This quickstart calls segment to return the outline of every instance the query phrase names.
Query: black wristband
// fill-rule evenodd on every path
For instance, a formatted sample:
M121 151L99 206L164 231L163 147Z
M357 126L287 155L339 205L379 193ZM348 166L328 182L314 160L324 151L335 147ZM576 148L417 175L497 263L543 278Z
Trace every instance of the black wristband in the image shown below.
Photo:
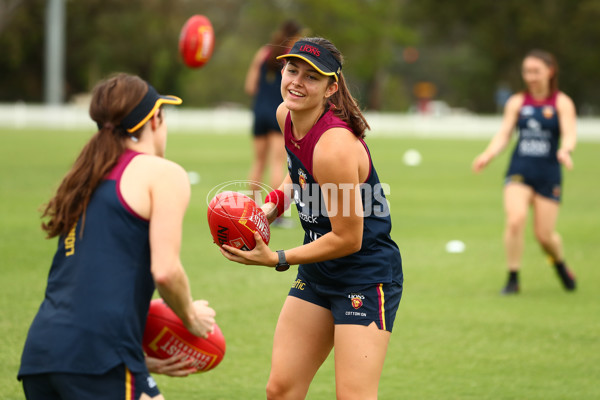
M282 272L288 270L290 266L286 259L284 250L277 250L277 252L279 260L275 267L276 271Z

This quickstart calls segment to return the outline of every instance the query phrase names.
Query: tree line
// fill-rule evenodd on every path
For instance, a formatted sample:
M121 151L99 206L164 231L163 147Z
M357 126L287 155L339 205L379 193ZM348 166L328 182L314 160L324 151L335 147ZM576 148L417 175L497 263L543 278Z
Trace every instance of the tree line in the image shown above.
M113 72L123 71L137 74L150 81L161 91L181 95L186 106L201 107L236 106L247 107L252 101L244 94L243 85L247 68L256 50L269 41L272 33L284 19L295 19L307 28L310 35L327 37L336 44L345 56L344 72L354 94L365 109L387 111L405 111L416 102L415 87L426 81L435 89L433 98L479 113L498 112L495 95L499 87L513 92L521 89L520 63L525 53L532 48L541 48L556 54L561 68L560 87L573 98L581 115L600 113L600 75L596 72L600 65L594 46L600 38L600 3L596 0L542 0L535 2L516 0L464 0L460 2L429 0L195 0L66 0L66 101L89 91L98 80ZM43 96L45 0L0 0L0 102L42 102ZM212 21L216 38L213 58L202 69L188 69L180 60L177 46L181 26L193 14L204 14Z

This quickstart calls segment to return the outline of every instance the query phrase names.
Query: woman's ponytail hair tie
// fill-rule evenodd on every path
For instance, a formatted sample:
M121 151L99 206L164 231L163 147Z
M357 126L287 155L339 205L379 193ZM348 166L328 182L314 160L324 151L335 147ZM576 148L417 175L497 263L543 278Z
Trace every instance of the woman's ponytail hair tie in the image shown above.
M115 129L115 125L111 122L107 122L103 123L97 122L98 131L99 130L105 130L114 131Z

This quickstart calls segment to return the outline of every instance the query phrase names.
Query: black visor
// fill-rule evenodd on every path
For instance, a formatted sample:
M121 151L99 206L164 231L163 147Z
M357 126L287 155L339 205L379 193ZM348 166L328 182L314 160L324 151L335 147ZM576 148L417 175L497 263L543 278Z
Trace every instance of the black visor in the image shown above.
M299 39L288 53L276 58L279 59L293 57L300 58L308 63L317 70L321 75L332 76L338 81L342 66L332 53L323 47L315 43Z
M131 133L135 131L145 124L152 116L157 109L163 104L167 104L178 105L182 103L182 101L179 97L173 96L168 96L160 95L155 89L155 88L148 84L148 90L138 105L121 121L120 126L124 128L127 132Z

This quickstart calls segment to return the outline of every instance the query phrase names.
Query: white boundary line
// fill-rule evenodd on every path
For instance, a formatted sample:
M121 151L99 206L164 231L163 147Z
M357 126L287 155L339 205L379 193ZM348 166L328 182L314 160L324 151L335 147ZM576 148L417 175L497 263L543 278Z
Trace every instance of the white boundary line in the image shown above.
M410 114L365 112L365 115L372 129L367 132L367 136L434 138L487 139L494 135L500 125L501 116L460 115L427 116ZM0 128L13 129L17 132L21 129L32 128L74 130L94 130L95 126L88 116L88 111L86 107L74 105L51 106L16 103L14 104L0 104ZM232 108L202 109L191 109L171 107L167 110L170 133L194 133L203 134L211 132L219 134L250 133L252 118L251 110ZM579 117L578 122L578 139L586 141L600 141L600 118L592 117Z

